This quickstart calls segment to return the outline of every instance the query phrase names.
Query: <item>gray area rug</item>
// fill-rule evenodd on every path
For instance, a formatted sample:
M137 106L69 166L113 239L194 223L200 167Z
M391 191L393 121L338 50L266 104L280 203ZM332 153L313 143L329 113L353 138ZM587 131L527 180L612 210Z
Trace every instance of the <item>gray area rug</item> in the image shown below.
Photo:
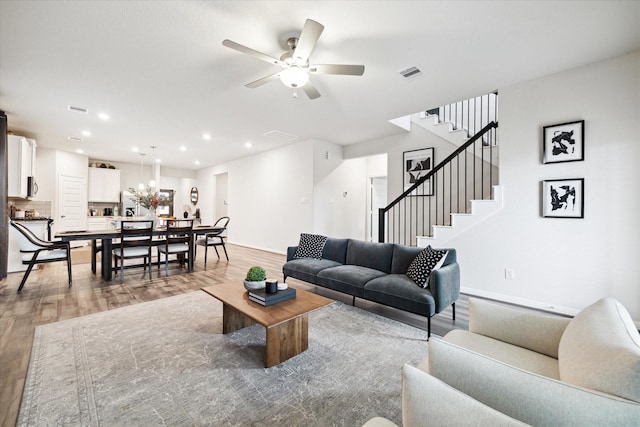
M338 302L310 314L309 350L273 368L264 368L264 327L256 325L226 335L222 334L222 304L202 291L185 294L37 327L18 422L18 426L153 426L160 425L253 426L359 426L374 416L382 416L401 423L401 368L404 363L415 365L427 354L427 336L425 331Z

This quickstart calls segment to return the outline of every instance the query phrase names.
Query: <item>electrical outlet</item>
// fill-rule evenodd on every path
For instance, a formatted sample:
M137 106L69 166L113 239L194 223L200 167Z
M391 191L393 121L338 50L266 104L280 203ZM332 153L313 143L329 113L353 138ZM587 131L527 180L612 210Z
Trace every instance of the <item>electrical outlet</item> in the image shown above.
M505 268L505 279L512 280L514 280L515 276L514 270L510 268Z

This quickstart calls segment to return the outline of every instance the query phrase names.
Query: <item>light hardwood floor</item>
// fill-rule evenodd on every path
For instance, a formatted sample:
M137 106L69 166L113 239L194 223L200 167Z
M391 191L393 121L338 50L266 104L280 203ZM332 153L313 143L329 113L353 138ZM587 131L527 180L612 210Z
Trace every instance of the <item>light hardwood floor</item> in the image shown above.
M198 251L194 271L186 275L176 264L171 267L167 278L162 267L160 278L155 270L153 279L143 278L142 268L125 271L125 282L121 285L117 276L112 282L103 282L99 275L92 275L89 263L73 264L73 287L68 289L66 277L66 262L47 264L40 269L33 271L20 295L16 292L23 273L11 273L0 285L0 425L5 426L15 426L28 367L35 327L40 325L157 299L199 290L203 287L231 281L238 282L239 287L248 268L254 265L262 265L270 278L281 279L285 256L277 254L228 244L229 262L223 257L218 261L214 251L209 251L206 269L204 263L204 251ZM450 308L432 318L432 334L441 335L454 328L466 329L468 325L467 297L462 296L456 307L456 321L453 321ZM426 330L426 318L357 299L356 306L421 328ZM289 278L287 282L351 305L351 297L339 293L309 285ZM88 257L74 256L74 260ZM87 249L74 249L76 253Z

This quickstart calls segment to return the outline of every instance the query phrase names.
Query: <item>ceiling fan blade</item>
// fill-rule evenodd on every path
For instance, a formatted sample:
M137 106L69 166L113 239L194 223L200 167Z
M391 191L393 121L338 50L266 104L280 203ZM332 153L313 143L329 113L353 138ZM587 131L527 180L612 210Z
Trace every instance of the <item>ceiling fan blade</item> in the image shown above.
M316 74L323 74L346 75L350 75L359 76L363 75L365 69L364 65L357 65L335 64L315 64L309 66L309 72Z
M303 89L305 93L309 98L310 100L315 99L321 96L320 94L314 85L309 80L303 87Z
M252 88L256 88L266 84L279 78L279 72L278 72L255 81L247 84L246 83L245 87Z
M260 52L250 48L227 39L226 39L221 43L225 46L258 59L274 64L280 65L280 66L284 67L288 66L280 60Z
M323 25L310 19L307 19L299 38L297 45L293 54L293 57L297 64L306 64L321 34L324 29Z

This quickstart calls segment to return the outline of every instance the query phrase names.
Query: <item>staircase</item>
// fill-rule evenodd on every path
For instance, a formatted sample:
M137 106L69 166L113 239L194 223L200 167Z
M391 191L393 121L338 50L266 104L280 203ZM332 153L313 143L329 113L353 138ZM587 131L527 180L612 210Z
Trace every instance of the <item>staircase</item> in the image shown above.
M498 183L497 92L452 104L393 121L405 128L415 124L439 135L459 148L432 169L386 207L379 210L379 241L410 245L443 247L446 242L499 211L503 205L503 189Z

